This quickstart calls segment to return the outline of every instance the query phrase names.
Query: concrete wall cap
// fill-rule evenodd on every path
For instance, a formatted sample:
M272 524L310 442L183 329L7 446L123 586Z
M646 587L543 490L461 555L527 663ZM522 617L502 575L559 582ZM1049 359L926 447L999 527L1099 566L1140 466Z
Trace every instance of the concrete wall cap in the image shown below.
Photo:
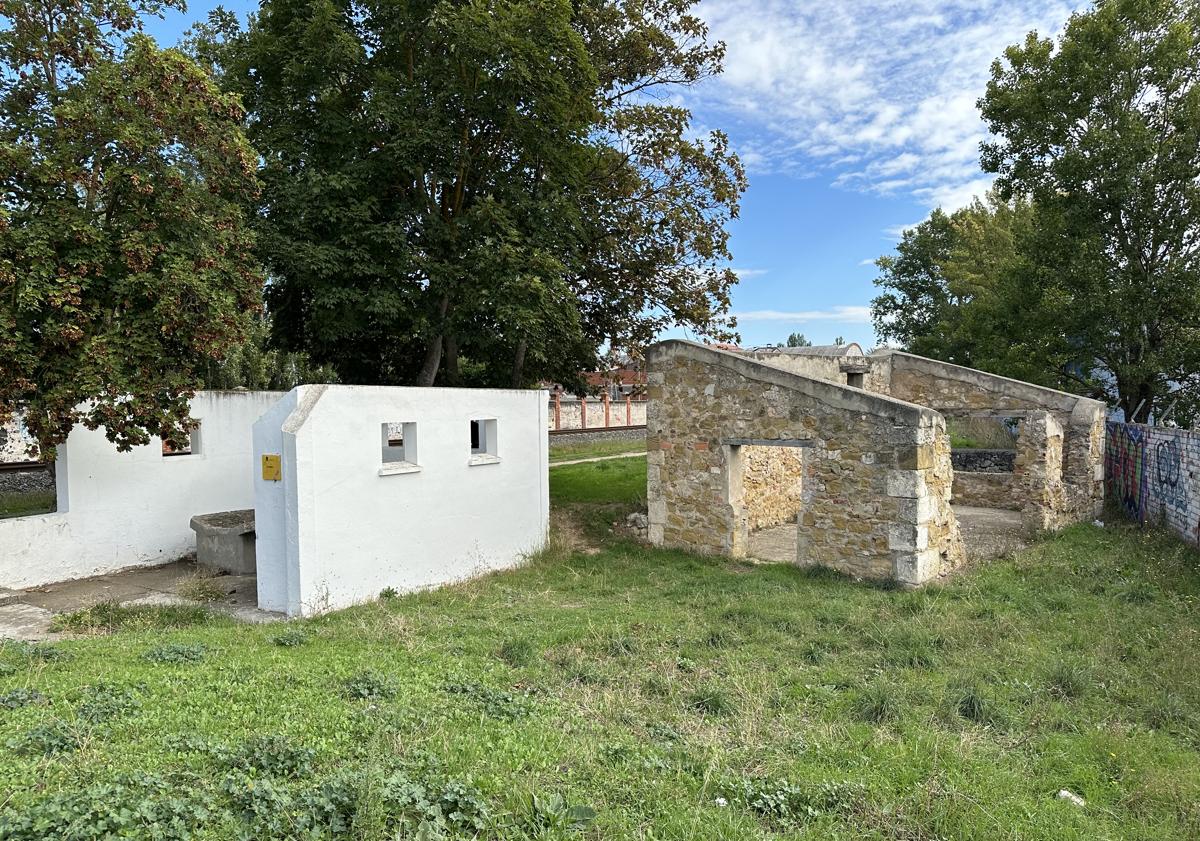
M770 383L804 394L843 410L887 417L902 416L912 424L930 424L939 419L941 415L933 409L853 387L807 377L780 369L739 353L721 350L690 341L673 339L657 343L646 350L647 365L652 365L659 360L680 356L730 369L750 379Z
M893 349L888 348L873 351L869 358L889 358L893 365L893 370L906 368L940 373L948 378L973 383L983 390L1001 393L1039 403L1052 405L1060 411L1078 411L1080 406L1088 407L1084 410L1105 410L1105 404L1100 401L1006 377Z

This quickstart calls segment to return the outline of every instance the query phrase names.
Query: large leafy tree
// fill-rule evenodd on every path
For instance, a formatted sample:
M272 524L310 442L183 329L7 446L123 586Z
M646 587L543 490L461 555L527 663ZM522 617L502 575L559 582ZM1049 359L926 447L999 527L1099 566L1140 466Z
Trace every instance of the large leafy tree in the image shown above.
M1004 202L993 194L949 214L938 208L926 220L905 231L894 253L875 261L880 273L875 282L883 291L871 304L876 333L884 340L896 342L911 352L1037 382L1063 385L1067 362L1061 355L1049 354L1043 341L1031 349L1026 337L1039 331L1038 303L1030 297L1028 278L1030 269L1024 255L1030 244L1037 213L1028 201Z
M1069 355L1074 378L1085 388L1099 391L1139 420L1178 396L1195 397L1200 385L1200 123L1200 5L1193 0L1100 0L1092 10L1072 16L1058 45L1031 34L1022 45L1010 47L996 64L980 108L996 139L983 147L983 167L998 174L997 185L1003 196L1030 195L1038 207L1036 236L1025 254L1031 265L1024 294L1038 303L1039 319L1023 326L1030 347Z
M180 444L189 425L188 402L204 364L243 340L248 314L260 308L261 285L244 210L255 194L255 158L240 128L243 115L236 98L220 91L203 69L177 50L161 50L139 30L142 16L183 4L172 0L0 0L0 14L7 22L0 39L0 420L18 412L46 458L77 423L104 430L122 450L158 435Z
M272 276L267 292L279 342L334 365L343 380L356 382L525 384L539 377L567 380L596 361L597 350L636 351L668 324L682 324L702 335L726 339L731 333L726 223L736 212L745 177L721 134L693 139L687 111L658 95L718 72L722 53L684 1L548 0L267 0L244 34L219 15L195 41L196 53L211 57L228 89L240 92L249 112L249 134L262 155L261 252Z

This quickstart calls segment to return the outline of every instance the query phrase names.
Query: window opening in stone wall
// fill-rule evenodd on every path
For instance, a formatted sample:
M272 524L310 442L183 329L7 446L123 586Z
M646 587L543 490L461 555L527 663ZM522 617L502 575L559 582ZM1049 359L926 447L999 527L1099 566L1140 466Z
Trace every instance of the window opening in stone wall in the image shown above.
M847 373L847 385L856 388L864 388L865 374L863 373Z

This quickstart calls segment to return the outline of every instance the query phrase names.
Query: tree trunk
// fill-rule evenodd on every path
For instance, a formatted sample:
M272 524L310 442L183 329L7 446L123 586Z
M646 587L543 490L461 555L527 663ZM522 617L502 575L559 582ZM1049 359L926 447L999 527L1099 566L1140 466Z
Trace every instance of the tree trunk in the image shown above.
M442 379L444 385L457 387L460 383L459 368L459 347L456 333L448 333L444 338L444 360L443 364L444 374Z
M524 387L523 370L527 350L528 340L523 337L518 343L512 370L512 377L511 386L515 389Z
M1118 392L1123 395L1120 404L1125 414L1126 422L1143 424L1147 423L1155 407L1152 384L1145 382L1135 382L1118 385Z
M417 378L416 385L424 387L434 386L442 361L444 346L444 336L443 332L446 314L448 310L449 299L447 294L443 294L438 304L437 323L437 332L430 342L422 368Z

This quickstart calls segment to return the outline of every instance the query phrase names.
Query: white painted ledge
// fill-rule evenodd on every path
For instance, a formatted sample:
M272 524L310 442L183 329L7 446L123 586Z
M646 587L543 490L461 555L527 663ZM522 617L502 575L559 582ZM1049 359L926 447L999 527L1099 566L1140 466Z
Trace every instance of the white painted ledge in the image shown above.
M471 456L468 462L468 466L476 466L490 464L497 464L501 462L500 457L490 454L482 453Z
M422 467L416 464L408 462L395 462L385 464L378 469L378 476L384 476L417 473L422 472Z

